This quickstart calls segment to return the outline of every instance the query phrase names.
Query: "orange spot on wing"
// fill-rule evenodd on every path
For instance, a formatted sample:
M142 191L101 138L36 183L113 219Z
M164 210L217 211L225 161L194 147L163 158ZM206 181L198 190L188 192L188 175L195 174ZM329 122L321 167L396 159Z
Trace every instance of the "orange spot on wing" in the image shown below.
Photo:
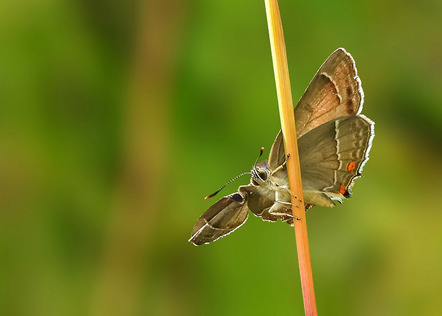
M340 192L343 196L346 192L346 189L344 185L341 185L340 187L339 194Z
M347 165L347 171L350 172L354 170L355 170L355 162L353 161L351 162Z

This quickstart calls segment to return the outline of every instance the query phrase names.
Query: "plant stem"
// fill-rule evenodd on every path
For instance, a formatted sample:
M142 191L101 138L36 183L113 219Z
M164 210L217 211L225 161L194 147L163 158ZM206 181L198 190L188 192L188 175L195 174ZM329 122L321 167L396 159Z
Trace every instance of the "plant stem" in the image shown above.
M266 12L268 24L273 63L277 92L280 116L286 154L290 155L287 161L287 165L290 189L296 197L303 201L303 196L300 165L299 160L297 140L290 83L285 45L281 20L277 0L265 0ZM300 203L294 196L291 203L299 205L299 208L293 207L293 216L300 218L294 222L299 266L302 288L304 303L305 315L317 315L316 301L315 297L311 265L304 202Z

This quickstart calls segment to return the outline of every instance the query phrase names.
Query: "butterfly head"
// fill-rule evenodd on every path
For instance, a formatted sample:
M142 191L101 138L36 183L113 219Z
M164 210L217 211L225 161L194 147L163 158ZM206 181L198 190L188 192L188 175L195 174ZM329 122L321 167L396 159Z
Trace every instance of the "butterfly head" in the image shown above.
M267 162L263 162L261 163L256 165L251 171L251 176L252 174L251 180L251 184L257 186L261 185L267 182L270 176L270 172L268 168Z

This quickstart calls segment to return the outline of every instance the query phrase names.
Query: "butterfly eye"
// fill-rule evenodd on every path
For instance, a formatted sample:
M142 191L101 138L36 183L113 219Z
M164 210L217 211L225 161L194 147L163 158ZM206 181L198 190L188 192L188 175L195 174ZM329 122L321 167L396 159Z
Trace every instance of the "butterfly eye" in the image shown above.
M267 174L263 169L259 169L258 172L259 177L263 180L266 180L267 178Z

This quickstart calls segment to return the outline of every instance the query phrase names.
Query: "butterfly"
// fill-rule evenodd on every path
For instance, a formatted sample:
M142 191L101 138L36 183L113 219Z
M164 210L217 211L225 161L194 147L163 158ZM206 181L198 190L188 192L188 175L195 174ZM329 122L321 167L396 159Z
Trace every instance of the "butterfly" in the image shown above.
M316 73L294 110L297 135L305 209L316 205L328 207L334 207L334 200L339 202L351 196L351 190L354 180L361 176L362 168L367 161L374 134L374 122L361 114L364 96L353 57L342 48L339 48L331 54ZM293 225L294 218L292 214L291 193L289 188L286 164L287 158L284 148L283 135L280 130L272 146L268 160L255 164L250 172L251 180L249 184L240 186L237 192L223 197L209 208L197 221L189 241L195 245L199 245L212 242L230 233L242 225L248 217L248 210L265 221L273 222L280 220Z

